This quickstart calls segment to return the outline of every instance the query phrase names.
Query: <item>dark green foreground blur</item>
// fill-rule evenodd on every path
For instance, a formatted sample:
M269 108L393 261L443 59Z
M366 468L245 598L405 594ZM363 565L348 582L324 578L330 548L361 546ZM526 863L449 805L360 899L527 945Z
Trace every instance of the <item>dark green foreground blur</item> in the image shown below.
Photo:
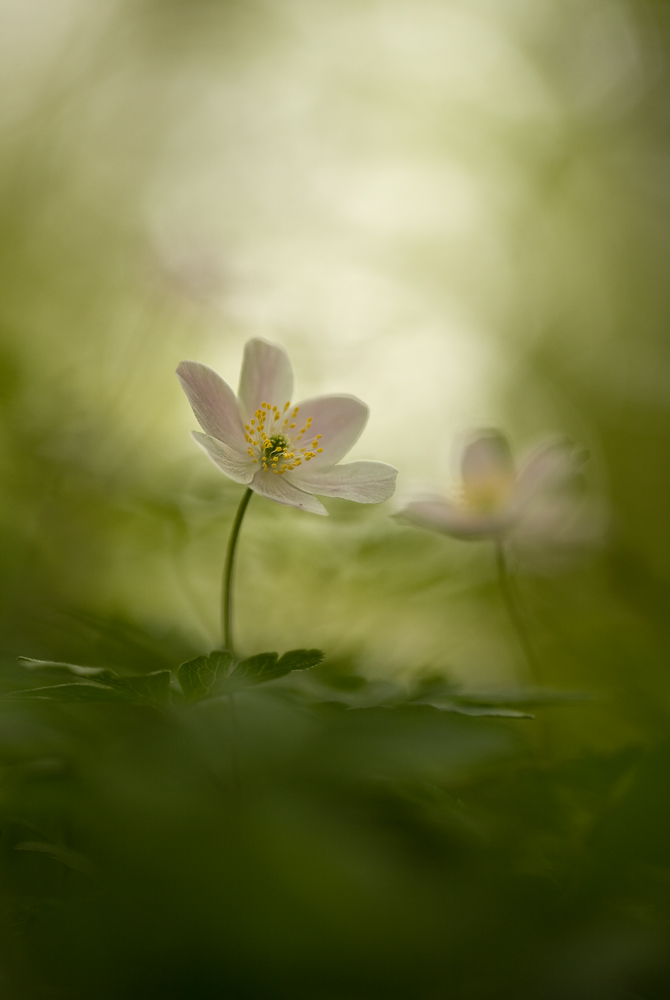
M670 743L555 758L532 745L531 722L472 718L417 705L357 707L380 697L348 673L323 666L312 672L307 686L276 681L235 695L235 717L226 695L179 707L138 696L135 704L5 701L2 707L2 995L11 998L231 997L360 998L667 997L670 846Z

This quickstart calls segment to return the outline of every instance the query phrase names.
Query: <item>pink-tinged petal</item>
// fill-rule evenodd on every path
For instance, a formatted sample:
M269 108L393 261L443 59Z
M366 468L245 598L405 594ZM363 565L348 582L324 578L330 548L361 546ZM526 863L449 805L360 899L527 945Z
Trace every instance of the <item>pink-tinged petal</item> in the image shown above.
M312 468L314 463L305 464L298 470L287 474L296 485L307 492L326 496L338 497L361 503L380 503L390 498L394 492L397 470L389 464L373 461L359 461L326 468Z
M198 422L205 433L223 442L230 448L242 453L246 452L247 446L243 427L236 398L231 388L214 370L203 364L192 361L182 361L177 368L177 374Z
M210 436L193 431L193 437L197 442L207 453L212 460L225 474L238 483L249 484L255 475L257 467L249 456L242 456L222 442Z
M246 420L251 419L264 401L283 409L284 404L292 399L293 389L293 372L290 360L284 348L259 338L253 338L245 344L238 395Z
M326 395L306 400L298 404L298 414L290 420L296 427L288 429L287 434L292 438L291 449L297 457L301 457L301 449L315 454L307 464L311 469L331 466L338 462L351 448L359 437L367 421L369 411L367 406L355 396L343 395ZM308 428L297 441L295 436L305 427L310 417L312 418Z
M564 441L552 441L539 446L531 452L523 463L517 477L516 492L517 502L524 503L542 494L553 494L572 490L579 485L583 466L586 457L583 451Z
M506 504L514 485L514 469L509 445L505 437L495 430L477 431L463 451L461 462L461 469L463 493L467 503L474 509L481 512L492 512Z
M417 526L449 535L465 540L475 540L494 537L499 535L510 527L510 518L506 515L493 515L475 512L458 506L442 498L411 501L400 512L399 517Z
M281 504L298 508L320 515L327 515L328 513L321 503L314 497L300 489L286 479L286 474L282 475L267 471L259 470L250 485L256 493Z

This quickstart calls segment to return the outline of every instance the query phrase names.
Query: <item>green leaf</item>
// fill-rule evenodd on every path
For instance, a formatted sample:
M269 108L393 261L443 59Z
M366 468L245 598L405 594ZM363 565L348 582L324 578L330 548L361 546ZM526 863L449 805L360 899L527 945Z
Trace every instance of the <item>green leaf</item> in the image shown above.
M261 683L276 678L289 670L277 672L278 652L266 652L257 654L239 662L230 675L230 680L234 685L238 682L253 684Z
M215 650L210 653L209 659L216 672L216 678L210 693L213 695L218 694L224 685L235 663L233 654L229 651L225 650Z
M77 702L87 701L140 702L149 701L162 704L166 703L169 697L170 671L165 670L127 677L119 677L112 671L94 680L84 679L67 683L39 687L10 693L11 698L50 700Z
M116 672L108 668L82 666L63 662L42 660L28 657L18 656L18 662L26 669L38 672L43 672L51 675L74 676L89 678L96 678L103 681L107 678L116 677Z
M180 665L177 672L178 679L187 702L194 702L206 698L216 690L226 678L233 661L233 655L228 650L216 650L208 655L199 656Z
M207 697L216 679L216 667L210 663L210 656L202 655L180 665L177 671L177 676L186 700L192 702Z
M454 701L425 699L414 703L415 704L430 706L440 711L479 717L493 717L535 719L534 715L514 709L491 705L481 705L461 703Z
M415 704L427 704L443 710L456 711L455 706L460 706L461 714L478 715L493 715L513 717L535 717L517 709L537 706L567 704L591 699L589 695L580 692L564 691L533 687L516 686L509 688L487 689L468 689L455 685L439 674L431 674L418 678L411 687L406 697L399 700Z
M462 704L528 706L557 705L591 700L593 696L585 692L548 689L537 687L523 687L482 690L452 689L448 694L449 699Z
M15 691L8 695L9 698L18 698L22 700L50 700L74 702L107 701L120 702L129 700L127 694L103 684L92 681L83 681L39 687L25 690Z
M322 662L324 658L323 651L316 649L297 649L286 652L279 660L277 666L282 668L286 672L297 670L304 670L313 668Z
M323 660L323 653L319 650L296 649L287 652L279 658L277 652L268 652L257 654L242 661L238 664L229 676L229 683L225 686L230 689L247 684L254 684L265 683L279 678L295 670L305 670L315 666Z
M119 678L114 678L110 686L127 694L128 700L137 701L143 701L148 700L156 703L165 704L168 700L171 675L171 670L160 670L149 673Z

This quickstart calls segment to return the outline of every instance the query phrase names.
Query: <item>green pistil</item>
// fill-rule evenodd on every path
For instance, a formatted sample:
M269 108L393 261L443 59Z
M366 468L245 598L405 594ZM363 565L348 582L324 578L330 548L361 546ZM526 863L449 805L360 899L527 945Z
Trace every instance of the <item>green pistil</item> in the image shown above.
M286 437L281 434L270 436L269 441L265 447L265 455L266 459L283 455L288 448L289 443Z

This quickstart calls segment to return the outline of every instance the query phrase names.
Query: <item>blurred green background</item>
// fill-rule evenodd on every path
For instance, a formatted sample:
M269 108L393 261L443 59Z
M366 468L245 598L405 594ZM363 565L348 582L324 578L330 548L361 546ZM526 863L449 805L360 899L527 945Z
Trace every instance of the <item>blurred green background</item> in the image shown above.
M0 7L0 491L2 689L27 686L17 655L111 667L131 673L167 668L217 646L220 572L228 529L242 490L212 467L189 437L196 424L173 371L183 357L207 362L236 386L244 341L258 335L285 344L296 366L297 397L332 391L354 392L371 406L370 422L351 455L396 464L399 498L453 482L455 439L471 426L503 426L518 453L549 433L565 433L589 448L587 494L602 524L602 541L558 572L521 570L516 583L547 687L589 694L583 702L537 710L537 720L478 720L439 713L309 710L285 688L242 696L237 737L223 701L165 715L143 707L14 705L1 709L4 993L13 998L276 996L362 1000L374 997L666 998L670 876L669 466L670 12L665 2L433 0L104 0L4 0ZM405 681L433 670L470 689L508 688L527 680L524 660L498 594L491 546L428 535L388 517L397 509L326 500L327 521L253 497L240 544L236 614L242 651L322 647L326 674ZM243 793L230 786L231 741L239 740ZM15 850L24 842L52 843L65 855Z

